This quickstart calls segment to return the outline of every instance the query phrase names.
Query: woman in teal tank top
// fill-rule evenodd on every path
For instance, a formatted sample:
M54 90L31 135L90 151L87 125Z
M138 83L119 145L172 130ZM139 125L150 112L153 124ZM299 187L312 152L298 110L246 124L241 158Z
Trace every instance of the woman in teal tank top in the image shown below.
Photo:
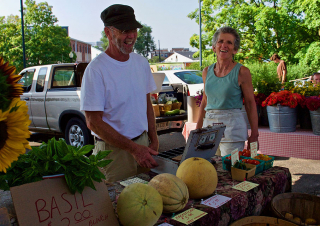
M203 74L204 90L198 119L196 129L205 127L214 123L224 123L226 126L225 134L220 143L219 148L222 156L229 154L237 148L241 152L243 149L246 140L249 144L253 142L258 142L258 118L252 83L252 79L249 69L234 61L234 56L240 47L240 37L236 30L230 27L222 27L214 34L212 48L217 57L217 62L204 69ZM243 103L243 98L251 129L251 134L248 138L247 124L241 110ZM247 148L250 149L250 144Z

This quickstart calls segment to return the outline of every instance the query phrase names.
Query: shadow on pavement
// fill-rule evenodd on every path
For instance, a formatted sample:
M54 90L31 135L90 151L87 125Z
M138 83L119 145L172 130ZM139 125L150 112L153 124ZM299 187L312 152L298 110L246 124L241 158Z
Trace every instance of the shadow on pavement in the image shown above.
M294 174L295 176L299 176L300 178L293 184L292 188L292 192L309 193L307 194L315 195L315 194L319 195L320 193L320 175L318 174Z
M274 156L275 158L275 160L290 160L290 157L286 157Z
M63 138L63 135L52 134L38 133L32 133L29 139L27 140L34 142L43 143L41 142L46 142L50 139L54 137L58 140L59 138Z

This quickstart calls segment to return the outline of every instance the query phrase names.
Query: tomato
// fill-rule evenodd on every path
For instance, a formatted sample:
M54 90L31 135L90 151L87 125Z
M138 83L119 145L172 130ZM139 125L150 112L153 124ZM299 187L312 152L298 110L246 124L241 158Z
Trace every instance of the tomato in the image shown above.
M261 163L257 160L253 160L255 161L255 165L259 165Z
M241 151L239 151L239 157L243 155L243 152Z
M227 156L229 157L226 157L226 159L231 160L231 156Z

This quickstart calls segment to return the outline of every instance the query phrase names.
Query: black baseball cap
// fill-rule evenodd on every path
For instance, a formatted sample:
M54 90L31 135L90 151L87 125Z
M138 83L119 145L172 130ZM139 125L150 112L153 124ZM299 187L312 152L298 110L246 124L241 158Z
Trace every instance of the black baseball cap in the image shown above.
M117 4L115 4L110 6L103 11L102 12L100 17L103 22L105 26L112 26L120 30L130 30L143 27L137 20L136 22L134 11L132 7L125 5Z

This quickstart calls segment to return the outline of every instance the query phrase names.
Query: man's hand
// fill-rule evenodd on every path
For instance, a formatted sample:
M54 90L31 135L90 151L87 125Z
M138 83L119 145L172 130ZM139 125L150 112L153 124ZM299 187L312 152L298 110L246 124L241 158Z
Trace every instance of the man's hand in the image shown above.
M151 155L158 155L158 152L148 147L141 145L137 145L137 147L133 152L132 154L135 159L141 167L149 168L153 168L157 166L158 166L157 162L153 159Z

